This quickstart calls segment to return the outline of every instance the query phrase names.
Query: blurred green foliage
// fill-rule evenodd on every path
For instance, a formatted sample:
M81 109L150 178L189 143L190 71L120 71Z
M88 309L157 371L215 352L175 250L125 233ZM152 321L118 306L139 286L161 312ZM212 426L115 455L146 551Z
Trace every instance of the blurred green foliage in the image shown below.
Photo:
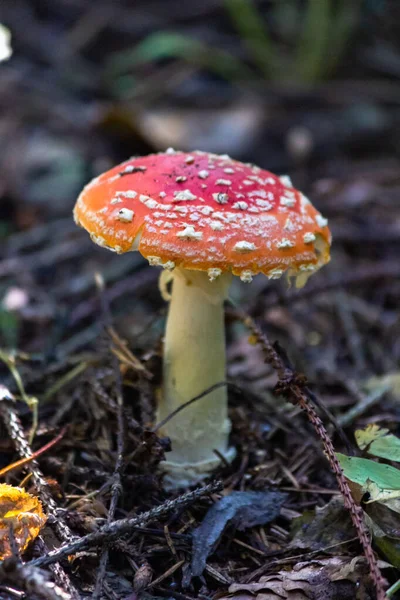
M137 66L167 58L176 58L205 69L229 80L257 80L261 77L269 81L284 83L311 84L331 76L342 59L347 44L359 21L362 0L308 0L304 3L297 0L279 0L269 11L267 21L257 8L255 0L222 0L225 10L240 37L241 44L245 51L245 59L240 59L230 52L210 45L183 34L163 31L148 36L134 48L114 54L108 64L107 72L113 82L113 87L119 95L123 95L135 85L135 79L127 73Z
M220 49L213 48L202 42L179 33L160 32L151 35L146 38L134 48L113 55L107 64L107 72L111 80L117 80L113 87L119 95L124 95L132 90L136 82L135 78L131 75L122 75L135 67L155 61L171 58L184 60L195 66L215 73L221 77L229 80L242 79L250 79L254 77L254 72L232 54Z
M18 338L19 330L19 322L18 318L15 314L4 309L0 306L0 342L4 347L14 349L17 347Z

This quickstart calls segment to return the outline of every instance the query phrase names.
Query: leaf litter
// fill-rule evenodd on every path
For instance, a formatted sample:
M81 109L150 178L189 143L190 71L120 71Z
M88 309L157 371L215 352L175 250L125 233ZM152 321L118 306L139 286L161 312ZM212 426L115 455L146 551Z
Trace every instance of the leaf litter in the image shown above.
M363 557L354 557L351 561L347 557L337 556L328 558L299 562L290 569L285 569L271 575L261 577L258 582L247 584L232 584L229 588L229 595L221 597L225 600L229 598L236 600L320 600L324 599L335 600L373 600L373 591L370 586L364 584L365 579L363 575L368 571ZM388 566L382 561L380 567Z
M29 458L68 423L67 433L53 451L25 464L22 483L15 471L7 474L7 482L40 498L48 519L40 534L7 573L0 564L0 594L8 600L21 595L68 599L92 597L97 581L105 598L137 598L133 581L146 571L140 594L178 599L223 597L232 582L249 586L267 576L281 593L324 596L374 598L369 573L350 525L348 541L342 533L346 518L328 502L339 490L314 432L298 405L286 401L298 374L281 377L280 395L274 393L277 375L258 347L248 351L248 330L227 310L230 369L230 415L239 459L215 474L222 483L190 495L174 497L164 492L157 467L169 444L148 429L155 422L154 397L160 384L160 355L165 307L157 293L157 273L132 256L114 257L98 250L74 227L70 213L77 189L106 162L113 165L126 156L160 150L135 118L146 110L162 114L172 107L179 116L190 109L194 119L215 112L212 135L227 123L249 91L228 88L178 65L146 64L150 93L137 104L114 99L100 74L110 51L102 36L105 22L110 45L134 44L143 34L133 11L118 0L112 6L113 17L78 0L66 8L53 2L45 15L36 1L28 12L22 1L2 7L11 32L27 21L32 38L15 38L15 57L1 67L3 139L0 217L0 314L0 345L19 373L28 399L39 399L38 427L31 445L32 415L28 404L5 396L0 443L2 465ZM339 79L320 83L297 103L283 91L257 80L261 95L251 86L256 114L264 114L256 133L235 147L235 135L222 136L226 152L289 174L329 217L335 241L332 263L321 276L298 293L257 278L251 288L237 286L231 291L236 303L266 326L270 337L289 351L291 364L307 375L312 392L322 396L315 411L330 432L336 450L352 455L345 436L374 422L394 436L400 420L398 390L400 355L398 319L399 277L398 245L399 193L398 127L381 125L397 123L398 89L393 78L375 84L380 62L375 55L372 74L364 63L365 78L357 89L344 68ZM233 492L262 493L267 489L288 495L273 521L244 529L232 540L232 524L223 531L217 550L208 556L202 576L190 579L188 573L192 555L192 536L212 507ZM374 552L399 568L397 498L369 502L361 485L354 483L355 512L374 532ZM221 10L204 1L197 22L189 4L170 3L167 23L190 23L216 35ZM110 343L92 274L101 271L116 333L127 340L130 357L121 344ZM373 38L378 55L387 39L398 45L398 18L383 19L375 12ZM118 471L119 410L116 383L119 369L122 376L124 443L123 469ZM302 126L311 142L308 156L293 151L294 123ZM164 3L154 2L145 19L158 30L165 21ZM16 398L21 392L8 369L0 365L0 381ZM341 573L355 571L358 588L347 578L331 586L334 558ZM191 144L208 146L206 126L190 132ZM63 57L54 54L54 36L65 31ZM304 548L295 547L302 537L291 524L303 515ZM10 303L9 290L19 289L25 301ZM83 543L71 561L66 560L69 545ZM108 550L109 559L99 579L99 560ZM338 526L338 540L329 526L329 514ZM163 97L164 107L152 107L153 96ZM111 344L118 358L117 370L111 366ZM387 569L385 573L392 584L400 573ZM363 37L373 34L366 14ZM55 537L60 554L49 558ZM120 118L113 124L103 116L112 113ZM123 117L128 111L130 122L129 134ZM227 33L234 49L241 46ZM46 559L52 572L42 571ZM132 74L140 82L143 73Z
M28 544L36 538L45 524L47 519L43 511L42 504L38 499L21 488L15 487L4 483L0 485L0 561L13 555L13 550L12 546L15 542L18 553L22 553L27 548Z
M191 567L193 576L199 576L203 573L207 559L221 540L222 535L228 526L241 531L259 525L264 525L272 521L279 515L281 507L288 495L276 491L254 492L233 492L218 501L208 510L199 527L193 531L192 555Z

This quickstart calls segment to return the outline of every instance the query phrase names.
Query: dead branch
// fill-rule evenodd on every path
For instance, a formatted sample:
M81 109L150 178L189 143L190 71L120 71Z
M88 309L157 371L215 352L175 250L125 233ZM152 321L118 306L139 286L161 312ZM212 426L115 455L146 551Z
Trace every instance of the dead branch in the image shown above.
M343 496L345 506L349 511L360 542L363 548L377 593L377 600L385 600L385 580L382 575L372 548L370 536L364 521L362 508L355 503L346 479L343 474L332 443L322 421L316 412L312 402L311 395L306 385L306 380L304 376L297 374L291 366L287 357L282 350L271 344L268 338L255 321L248 315L238 312L239 317L250 330L261 347L266 357L267 362L271 365L278 375L278 382L275 389L276 393L286 396L293 404L298 405L305 411L323 445L326 456L335 475L340 490Z
M32 474L32 478L38 490L38 494L42 501L50 517L48 522L54 529L59 538L64 541L70 540L74 538L73 534L66 523L64 522L56 504L53 499L47 483L42 473L36 460L32 459L26 466ZM13 397L10 393L6 394L5 392L1 395L0 406L0 417L3 421L10 436L13 441L19 455L23 459L31 457L33 453L27 440L24 431L17 415L10 403ZM77 598L78 594L64 570L57 564L54 572L55 576L58 580L68 591L72 598ZM47 549L43 542L42 551Z
M209 484L186 493L172 500L167 501L161 505L149 511L140 514L135 517L118 520L104 526L98 531L87 535L79 540L63 546L55 550L50 552L45 556L39 558L32 561L28 564L41 567L49 565L59 561L67 557L68 555L77 553L90 547L99 546L110 542L128 533L135 527L142 526L149 522L163 517L173 511L190 505L203 496L215 493L219 491L223 488L222 482L218 480Z

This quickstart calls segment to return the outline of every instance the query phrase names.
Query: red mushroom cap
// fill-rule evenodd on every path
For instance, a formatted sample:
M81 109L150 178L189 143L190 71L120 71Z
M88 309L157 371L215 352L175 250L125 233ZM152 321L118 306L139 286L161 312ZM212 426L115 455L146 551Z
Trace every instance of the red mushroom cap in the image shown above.
M280 277L284 273L308 276L329 260L330 233L327 222L304 195L293 187L288 177L280 177L253 165L238 162L225 155L218 155L197 151L188 153L170 151L132 159L108 171L88 184L78 198L74 211L75 221L89 232L93 240L99 245L120 253L138 249L149 262L169 268L176 266L191 269L208 271L211 280L223 272L231 272L249 282L254 274L261 272L272 278Z

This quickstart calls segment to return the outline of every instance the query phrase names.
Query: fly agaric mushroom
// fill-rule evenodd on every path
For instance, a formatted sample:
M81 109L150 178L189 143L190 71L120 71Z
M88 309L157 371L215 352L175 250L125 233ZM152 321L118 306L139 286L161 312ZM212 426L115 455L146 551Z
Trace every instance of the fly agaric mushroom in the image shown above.
M284 274L295 279L298 286L304 285L308 277L329 261L330 233L327 222L304 195L293 187L289 177L280 177L252 165L235 161L228 156L196 151L189 154L170 149L162 153L131 159L101 175L88 184L79 197L74 210L75 223L87 229L95 243L118 253L139 250L151 265L163 267L172 282L163 356L163 390L159 401L157 418L162 420L178 407L215 384L225 380L226 366L223 307L233 273L248 284L257 273L263 273L270 279L277 279ZM229 461L234 457L234 450L228 447L230 424L227 414L227 387L219 387L180 412L164 426L162 432L171 438L172 449L165 467L168 487L177 487L199 481L219 464L221 455Z

